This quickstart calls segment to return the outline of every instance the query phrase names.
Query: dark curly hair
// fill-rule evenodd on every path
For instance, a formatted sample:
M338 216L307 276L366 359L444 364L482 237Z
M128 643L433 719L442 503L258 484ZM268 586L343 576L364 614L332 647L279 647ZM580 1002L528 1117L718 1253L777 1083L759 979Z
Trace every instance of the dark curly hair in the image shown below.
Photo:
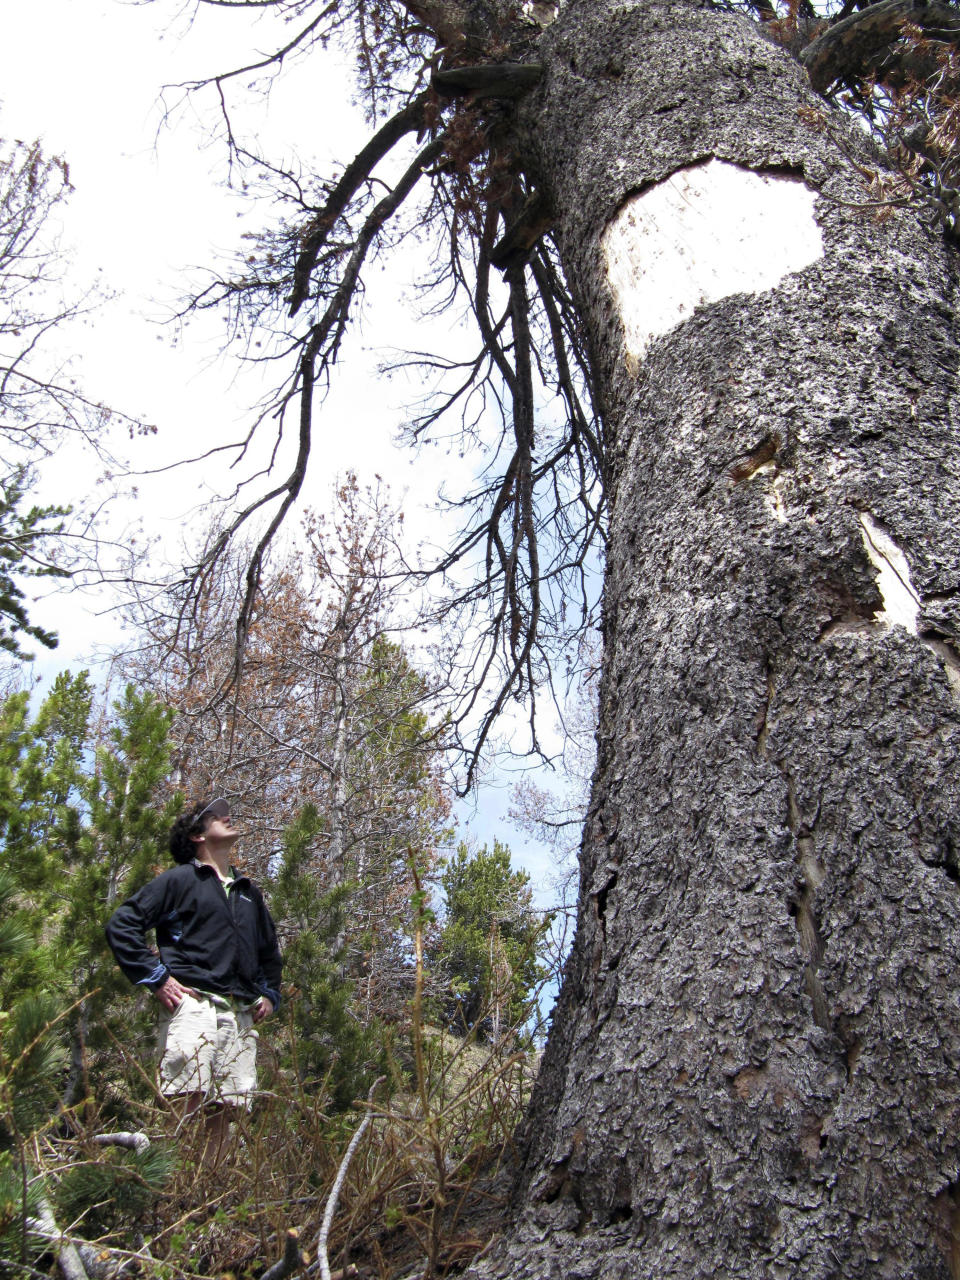
M201 816L209 806L206 801L201 801L179 816L172 826L169 838L169 848L172 856L177 863L184 864L191 862L196 855L196 844L192 838L203 834L214 815Z

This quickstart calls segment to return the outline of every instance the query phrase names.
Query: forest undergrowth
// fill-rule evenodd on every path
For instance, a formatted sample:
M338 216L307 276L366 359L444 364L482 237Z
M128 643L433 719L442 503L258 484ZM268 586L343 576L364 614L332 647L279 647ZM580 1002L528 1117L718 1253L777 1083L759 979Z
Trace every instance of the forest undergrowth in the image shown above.
M509 1035L494 1045L422 1022L422 977L405 1026L393 1028L386 1069L365 1099L338 1113L329 1079L304 1079L297 1068L297 1031L292 1009L261 1039L261 1086L251 1112L237 1116L225 1149L213 1151L202 1122L184 1119L158 1092L141 1053L115 1039L96 1067L101 1083L76 1107L59 1110L29 1134L17 1134L16 1101L8 1090L20 1064L4 1061L3 1125L17 1136L20 1160L8 1156L0 1171L0 1266L9 1276L122 1277L280 1277L288 1275L358 1277L444 1276L466 1264L489 1243L503 1219L513 1141L535 1072L536 1054ZM363 1131L348 1160L346 1152L362 1125Z
M173 714L151 695L131 688L96 716L90 679L64 673L34 711L24 691L0 701L0 1276L103 1280L208 1276L279 1280L284 1276L441 1277L477 1255L501 1223L513 1137L529 1095L542 1028L537 999L553 975L547 958L551 917L534 906L527 874L512 870L506 846L453 850L443 795L422 752L407 760L418 725L394 715L389 755L382 725L345 759L360 780L375 776L380 790L358 786L335 823L329 805L278 806L270 845L271 812L261 805L245 858L267 894L285 955L283 998L277 1014L259 1026L258 1087L251 1110L235 1116L231 1140L214 1150L203 1118L187 1118L156 1089L156 1001L124 980L107 948L102 926L116 905L168 865L167 832L184 799L170 782ZM369 646L373 673L385 649Z

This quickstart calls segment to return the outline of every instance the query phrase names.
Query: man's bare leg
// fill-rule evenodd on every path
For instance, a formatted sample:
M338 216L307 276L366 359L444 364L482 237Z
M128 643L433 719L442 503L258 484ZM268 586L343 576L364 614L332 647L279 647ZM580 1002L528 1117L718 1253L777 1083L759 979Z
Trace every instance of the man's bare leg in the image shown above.
M204 1168L215 1169L226 1153L230 1144L230 1130L234 1109L231 1105L223 1103L205 1103L204 1095L198 1092L181 1095L183 1105L178 1130L187 1122L195 1121L203 1114L203 1142L200 1160Z
M208 1105L204 1119L205 1139L203 1162L206 1168L215 1169L228 1152L231 1141L231 1125L235 1109L228 1104L217 1103Z

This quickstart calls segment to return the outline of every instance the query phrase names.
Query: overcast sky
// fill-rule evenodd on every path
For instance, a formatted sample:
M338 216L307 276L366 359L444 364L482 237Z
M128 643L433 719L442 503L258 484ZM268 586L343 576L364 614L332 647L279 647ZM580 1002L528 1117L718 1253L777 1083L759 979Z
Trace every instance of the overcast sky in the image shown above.
M252 33L248 13L204 7L191 27L188 7L162 0L146 5L109 0L34 0L6 7L0 49L0 137L42 140L47 151L67 158L74 187L64 224L78 286L96 279L113 297L74 338L76 369L88 394L156 425L159 434L134 444L132 461L144 469L189 456L245 432L260 385L257 374L238 374L235 357L221 355L221 320L191 326L179 337L165 319L207 266L235 249L243 232L260 226L264 212L226 184L225 148L210 136L212 102L161 89L240 64L271 45L268 27ZM391 346L426 347L451 328L448 317L432 328L414 320L406 298L419 266L407 253L403 268L370 271L362 324L345 348L339 380L320 417L305 497L310 506L325 507L335 478L352 468L364 482L378 473L389 481L416 539L442 537L428 510L442 482L470 465L442 446L414 455L393 445L405 406L418 389L404 377L389 382L377 375L379 362ZM332 55L283 72L268 98L237 112L237 123L273 158L297 158L307 170L324 174L348 161L370 132L353 97L350 64ZM136 513L175 557L186 529L204 525L210 496L230 486L221 461L187 475L176 472L141 482ZM35 619L61 632L61 647L43 669L54 670L88 658L93 645L114 640L116 623L102 614L103 601L56 598L35 608ZM503 836L539 881L547 874L548 855L505 825L509 778L497 772L483 789L469 823L481 839ZM65 456L45 481L52 494L94 482L95 469ZM175 109L165 124L164 105Z

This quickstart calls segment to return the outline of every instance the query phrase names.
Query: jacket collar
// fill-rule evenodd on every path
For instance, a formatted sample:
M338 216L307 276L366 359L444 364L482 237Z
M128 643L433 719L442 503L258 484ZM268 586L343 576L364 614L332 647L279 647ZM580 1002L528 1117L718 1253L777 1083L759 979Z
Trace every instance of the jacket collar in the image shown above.
M217 874L216 869L210 864L194 858L189 865L192 865L197 871L202 873ZM249 878L241 873L237 872L236 868L231 865L229 869L233 879L237 883L249 883Z

